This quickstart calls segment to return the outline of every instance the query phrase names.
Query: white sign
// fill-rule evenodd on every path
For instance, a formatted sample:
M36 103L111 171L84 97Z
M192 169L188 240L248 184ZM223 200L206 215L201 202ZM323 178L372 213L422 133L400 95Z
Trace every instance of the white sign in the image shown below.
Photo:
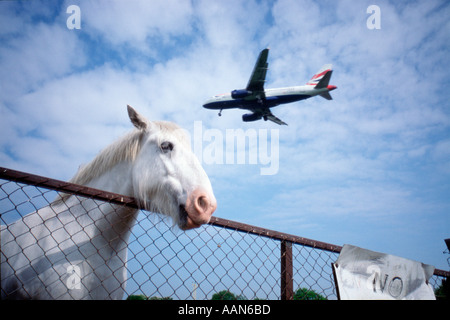
M435 300L435 297L432 286L427 282L434 273L434 266L427 265L414 261L399 257L367 250L350 245L344 245L339 257L333 265L333 269L340 299L345 300L372 300L376 299L401 300L399 299L408 300L418 299L425 300Z

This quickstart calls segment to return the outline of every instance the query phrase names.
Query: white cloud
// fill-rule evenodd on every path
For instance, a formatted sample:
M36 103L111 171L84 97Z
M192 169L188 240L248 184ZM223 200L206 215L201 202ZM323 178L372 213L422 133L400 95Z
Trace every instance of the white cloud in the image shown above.
M203 39L214 48L219 48L223 50L230 50L236 55L242 52L242 50L232 50L235 48L253 48L254 43L263 33L266 28L265 18L268 11L268 7L266 3L258 3L256 0L244 1L235 0L231 1L212 1L202 0L195 6L197 21Z
M312 216L316 215L346 217L348 216L356 218L362 217L369 222L370 220L382 219L388 216L403 214L405 209L410 210L415 207L411 199L410 191L400 189L396 186L386 186L381 187L375 184L364 182L351 182L338 186L332 185L326 186L322 185L310 186L298 189L293 189L283 194L280 194L275 197L274 201L285 204L286 208L285 213L296 216Z
M7 100L19 95L30 90L35 90L45 81L66 75L75 68L81 66L85 63L85 57L81 49L82 45L79 39L72 33L62 26L57 25L39 24L33 25L27 24L20 35L9 40L7 45L3 46L0 50L1 69L0 73L1 77L8 81L3 81L0 90L3 99Z
M145 47L151 45L152 37L162 37L164 41L169 41L172 36L186 35L192 29L192 17L193 11L190 1L174 0L152 0L151 2L142 0L135 0L133 1L84 1L80 3L80 7L83 19L83 26L89 34L93 35L98 34L114 45L126 45L141 50L145 50Z

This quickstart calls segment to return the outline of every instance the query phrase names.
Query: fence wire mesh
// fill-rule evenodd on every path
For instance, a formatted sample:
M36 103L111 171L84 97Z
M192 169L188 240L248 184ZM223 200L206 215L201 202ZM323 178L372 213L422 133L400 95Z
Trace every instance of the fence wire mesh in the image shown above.
M241 228L239 223L231 222L227 224L214 223L192 230L184 232L172 227L171 220L162 215L140 210L128 242L126 261L122 262L126 269L126 276L123 280L117 270L107 269L109 277L113 277L118 282L117 289L125 287L124 298L134 295L143 295L155 298L210 300L214 294L225 291L233 293L237 299L268 299L273 300L291 298L298 289L312 290L325 299L337 299L331 265L339 256L339 247L329 250L291 242L291 260L287 263L292 270L290 296L282 296L286 285L281 281L284 274L282 243L286 239L252 226ZM0 215L2 239L15 220L26 220L27 215L51 204L60 193L51 189L16 181L0 180ZM69 256L47 259L48 267L56 269L54 283L67 286L69 295L53 296L49 298L89 298L89 296L77 296L76 292L81 283L69 282L70 277L76 275L76 270L68 268L72 264L70 257L76 253L63 250ZM89 252L76 243L75 238L85 239L80 229L78 236L68 235L62 217L57 226L48 231L48 237L52 239L58 249L71 247L75 251ZM21 270L12 270L14 276L28 268L32 268L35 272L28 277L38 274L37 262L50 253L39 249L33 254L27 253L27 261ZM26 232L33 234L33 228L45 222L43 217L38 221L27 221L29 228ZM4 256L4 249L13 243L6 243L2 240L2 263L12 263L13 258ZM116 208L120 206L95 199L96 209L109 205ZM17 288L2 289L2 298L9 298ZM443 277L434 275L431 283L435 287L440 285ZM95 225L96 221L85 219L84 223L85 229ZM104 249L97 245L94 238L91 243L97 253ZM84 196L76 195L82 205L88 198ZM33 279L22 276L23 286ZM2 271L2 283L10 276ZM66 242L75 242L68 245L60 244L63 237ZM16 234L13 242L25 234ZM43 284L41 287L33 290L47 290ZM25 251L33 247L29 246L19 249ZM56 267L63 264L64 268L60 270ZM102 260L94 263L101 266ZM106 289L97 287L98 292ZM98 265L91 265L93 271ZM107 294L105 298L113 298ZM57 215L52 219L59 219Z

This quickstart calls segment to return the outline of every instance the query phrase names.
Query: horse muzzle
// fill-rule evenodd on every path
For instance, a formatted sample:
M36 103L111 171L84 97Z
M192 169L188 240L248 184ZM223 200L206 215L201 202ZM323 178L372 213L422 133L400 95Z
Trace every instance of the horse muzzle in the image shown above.
M209 222L212 215L217 207L217 202L213 194L202 189L196 189L187 197L186 205L180 210L184 210L186 215L185 223L179 227L183 230L187 230L200 227L200 226Z

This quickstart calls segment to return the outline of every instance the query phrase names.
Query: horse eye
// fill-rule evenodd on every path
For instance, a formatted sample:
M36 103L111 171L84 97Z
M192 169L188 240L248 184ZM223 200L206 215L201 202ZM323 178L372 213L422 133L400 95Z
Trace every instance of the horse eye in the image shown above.
M160 147L163 152L167 152L172 151L174 147L173 143L166 141L160 144L162 145Z

